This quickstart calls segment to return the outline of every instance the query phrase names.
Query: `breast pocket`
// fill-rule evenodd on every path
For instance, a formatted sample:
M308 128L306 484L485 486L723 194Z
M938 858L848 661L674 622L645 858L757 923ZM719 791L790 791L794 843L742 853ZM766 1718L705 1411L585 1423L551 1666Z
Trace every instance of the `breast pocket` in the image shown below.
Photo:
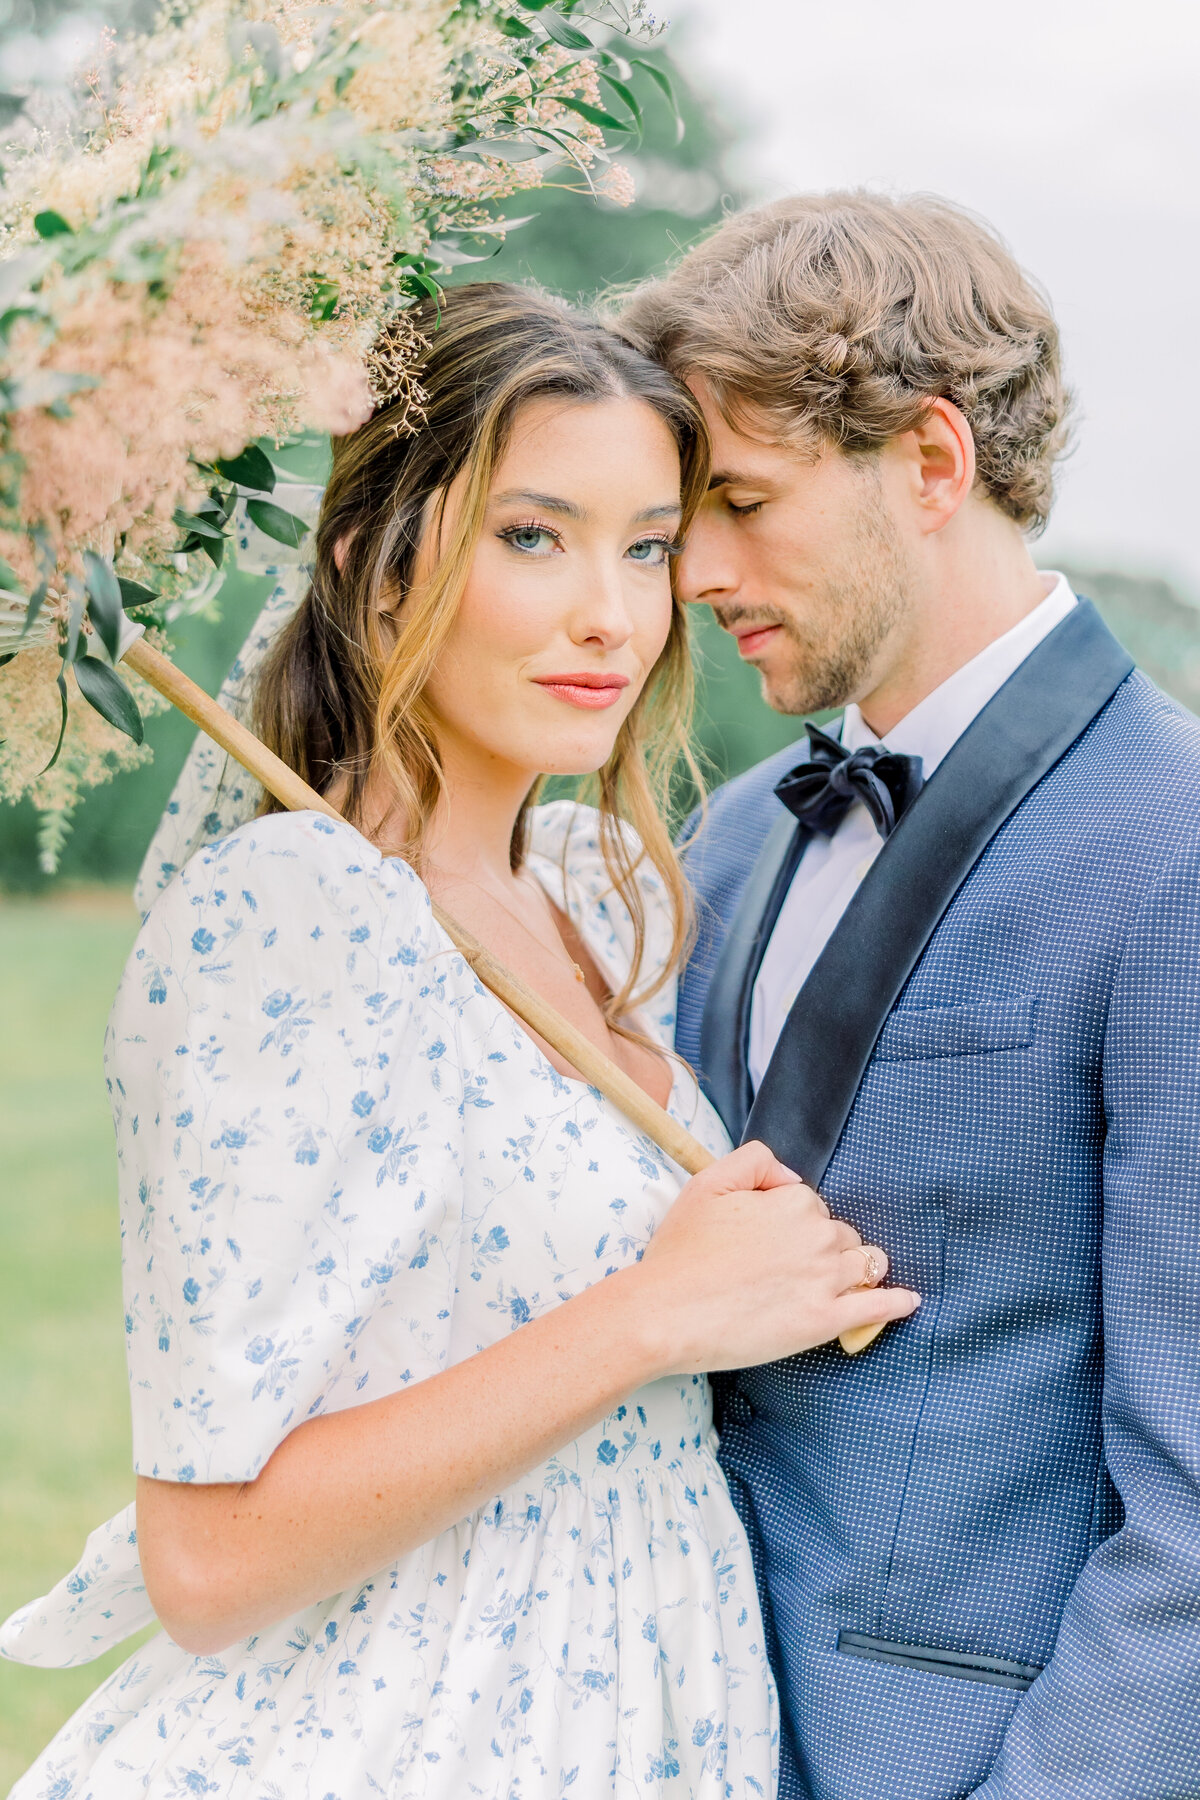
M1031 996L990 999L944 1007L900 1007L890 1015L877 1042L874 1060L882 1062L975 1056L1025 1047L1033 1041L1037 1001Z

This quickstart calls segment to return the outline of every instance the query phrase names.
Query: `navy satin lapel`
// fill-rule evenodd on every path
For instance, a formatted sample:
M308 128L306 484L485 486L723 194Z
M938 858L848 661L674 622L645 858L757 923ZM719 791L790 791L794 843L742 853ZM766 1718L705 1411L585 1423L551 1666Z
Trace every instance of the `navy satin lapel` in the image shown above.
M764 1140L781 1159L815 1185L821 1181L841 1135L881 1028L952 898L1004 821L1079 737L1135 666L1089 602L1082 599L1012 675L954 746L883 847L795 1001L747 1120L745 1136Z
M704 1087L735 1142L740 1136L752 1099L746 1062L748 1005L753 979L786 889L785 876L793 872L807 836L780 804L779 816L769 829L728 929L706 995L701 1027L701 1060Z

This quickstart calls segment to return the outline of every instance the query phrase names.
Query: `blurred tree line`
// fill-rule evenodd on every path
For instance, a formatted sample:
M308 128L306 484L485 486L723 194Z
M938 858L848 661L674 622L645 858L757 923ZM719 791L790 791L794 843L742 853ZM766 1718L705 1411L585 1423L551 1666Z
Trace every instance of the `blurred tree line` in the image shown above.
M653 56L672 75L686 128L681 139L666 100L648 100L643 142L618 155L634 174L638 198L628 209L597 201L566 173L562 184L530 195L537 216L509 236L494 258L463 268L460 278L530 281L586 304L608 289L635 282L659 270L748 196L738 192L727 171L731 127L687 80L669 46ZM88 795L77 814L56 881L131 881L193 737L193 728L174 711L149 720L146 729L154 760ZM698 750L713 782L741 770L799 736L799 721L772 714L760 701L758 680L704 608L694 614L699 689ZM1189 706L1200 708L1200 614L1166 583L1106 570L1068 569L1074 586L1094 598L1128 648L1159 683ZM227 580L209 616L182 621L176 632L177 661L209 692L217 690L269 590L269 580L234 572ZM106 0L82 7L69 0L0 0L0 35L33 30L45 38L69 16L100 15L122 30L146 26L157 0ZM26 801L17 807L0 806L0 889L40 888L48 884L37 865L34 810ZM278 460L301 479L320 479L323 450L310 444L281 451Z

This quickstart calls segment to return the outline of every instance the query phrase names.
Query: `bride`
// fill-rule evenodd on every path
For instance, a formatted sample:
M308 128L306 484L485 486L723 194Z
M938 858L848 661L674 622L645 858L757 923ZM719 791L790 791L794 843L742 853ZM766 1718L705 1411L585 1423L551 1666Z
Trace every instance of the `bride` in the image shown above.
M404 429L386 408L336 448L307 598L279 638L259 683L259 729L349 820L269 812L192 857L150 910L117 995L107 1045L120 1168L137 1510L94 1535L76 1572L4 1628L4 1654L39 1662L85 1661L156 1615L164 1628L99 1688L12 1792L22 1800L202 1795L253 1800L525 1800L772 1795L778 1729L749 1552L716 1461L706 1371L765 1362L913 1310L915 1295L866 1288L859 1237L755 1143L690 1180L481 986L435 921L432 896L718 1154L730 1148L688 1068L671 1056L674 981L689 929L686 889L648 771L669 767L686 724L689 659L670 563L708 477L703 423L689 397L663 371L596 324L518 287L456 289L422 317L421 420ZM596 773L597 806L535 803L541 776Z

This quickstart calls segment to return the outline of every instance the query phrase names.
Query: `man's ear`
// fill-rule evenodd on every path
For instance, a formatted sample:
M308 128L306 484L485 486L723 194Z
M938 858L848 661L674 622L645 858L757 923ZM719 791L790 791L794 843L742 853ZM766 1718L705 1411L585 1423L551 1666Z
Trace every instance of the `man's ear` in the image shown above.
M973 489L976 471L975 447L970 426L961 411L948 399L936 398L919 424L903 436L910 466L911 491L921 530L932 533L942 529L953 518Z

